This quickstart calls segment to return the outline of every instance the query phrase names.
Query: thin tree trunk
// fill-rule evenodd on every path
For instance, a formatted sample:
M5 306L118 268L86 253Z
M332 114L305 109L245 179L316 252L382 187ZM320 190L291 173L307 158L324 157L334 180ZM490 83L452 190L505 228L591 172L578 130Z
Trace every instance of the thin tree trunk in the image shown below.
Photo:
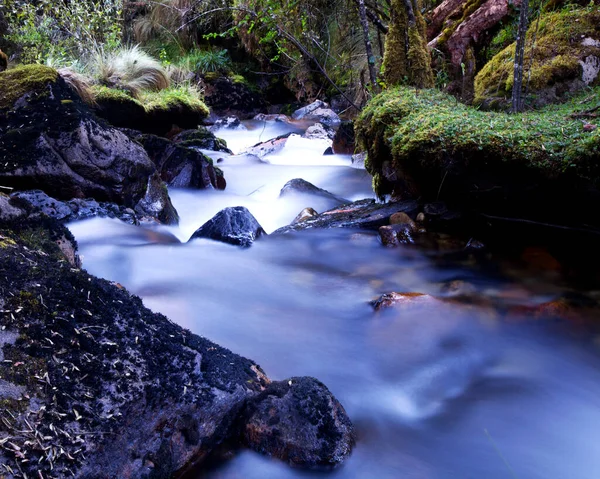
M512 102L511 111L514 113L521 111L522 107L523 65L524 67L524 54L529 13L529 0L522 0L517 37L514 64L514 79L512 93Z
M373 51L369 33L369 27L364 0L358 0L358 7L360 20L363 31L363 35L368 62L369 74L373 92L378 91L377 77L375 67L375 58Z

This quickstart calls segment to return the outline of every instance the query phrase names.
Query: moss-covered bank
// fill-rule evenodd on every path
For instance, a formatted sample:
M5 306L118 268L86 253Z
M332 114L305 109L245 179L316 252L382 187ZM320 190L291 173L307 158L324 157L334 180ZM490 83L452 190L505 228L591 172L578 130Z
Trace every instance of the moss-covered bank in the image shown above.
M600 105L600 89L573 99L567 103L520 115L480 111L457 102L454 98L435 90L416 90L397 87L380 94L369 103L355 123L357 139L368 152L367 169L373 176L374 189L380 197L390 194L397 197L421 197L431 200L439 199L471 208L501 212L510 205L524 210L533 205L537 194L540 201L558 187L566 202L583 193L597 191L600 184L600 129L584 125L581 120L570 118L571 113ZM546 209L553 209L550 202Z

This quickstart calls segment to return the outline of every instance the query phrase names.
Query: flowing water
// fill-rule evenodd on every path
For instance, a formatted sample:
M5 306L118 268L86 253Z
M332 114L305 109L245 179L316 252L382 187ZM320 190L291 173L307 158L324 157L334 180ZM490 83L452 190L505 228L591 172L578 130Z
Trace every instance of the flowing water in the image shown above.
M279 189L290 179L300 177L349 200L372 197L369 175L352 167L349 157L322 156L322 144L293 136L281 153L269 158L270 164L225 159L220 163L228 183L226 191L170 191L181 218L180 226L151 230L98 219L69 225L79 242L85 268L91 273L121 283L150 307L189 329L258 362L273 380L306 374L321 379L340 400L357 428L358 442L352 457L340 468L329 472L303 472L249 451L242 451L234 458L204 473L201 477L229 479L327 477L338 478L599 479L600 473L600 362L592 341L568 323L524 320L515 315L501 315L487 306L470 306L430 299L398 310L390 309L375 313L369 302L383 293L397 291L442 294L444 282L460 279L475 288L477 294L506 308L549 301L569 290L554 273L500 266L491 261L455 260L411 247L385 249L374 235L339 229L303 232L263 238L247 250L203 239L180 245L173 237L185 242L198 227L225 206L245 205L268 232L289 223L301 209L310 205L321 212L334 204L301 196L278 198ZM235 151L293 128L281 123L250 124L250 131L224 130L219 133Z

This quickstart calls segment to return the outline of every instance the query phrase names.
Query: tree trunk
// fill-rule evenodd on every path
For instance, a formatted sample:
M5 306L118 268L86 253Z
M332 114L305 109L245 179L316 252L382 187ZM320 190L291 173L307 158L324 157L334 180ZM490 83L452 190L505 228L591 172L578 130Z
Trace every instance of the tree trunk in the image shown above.
M517 37L514 62L514 79L512 93L512 102L511 111L514 113L521 111L522 107L522 91L523 77L524 55L529 14L529 0L522 0Z
M432 39L438 35L449 17L453 16L454 13L462 10L467 1L465 0L445 0L434 9L430 16L430 21L427 27L427 38Z
M369 27L365 5L364 0L358 0L358 7L360 20L363 31L364 41L368 62L369 74L371 83L372 91L376 92L378 89L377 77L375 67L376 63L369 34Z

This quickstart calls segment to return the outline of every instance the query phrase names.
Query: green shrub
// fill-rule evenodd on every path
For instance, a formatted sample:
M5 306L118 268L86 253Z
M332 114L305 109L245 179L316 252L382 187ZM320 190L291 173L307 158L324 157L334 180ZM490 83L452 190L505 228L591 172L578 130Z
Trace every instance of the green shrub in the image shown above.
M202 50L194 49L187 54L177 65L186 68L190 71L205 74L211 72L216 72L227 73L231 68L232 64L227 50L222 49L218 50Z
M84 56L94 49L103 46L108 49L113 49L120 45L122 34L122 0L87 0L69 1L39 0L35 2L23 0L3 0L2 10L8 22L8 30L7 39L17 45L22 63L44 62L49 57L63 57L76 58Z

